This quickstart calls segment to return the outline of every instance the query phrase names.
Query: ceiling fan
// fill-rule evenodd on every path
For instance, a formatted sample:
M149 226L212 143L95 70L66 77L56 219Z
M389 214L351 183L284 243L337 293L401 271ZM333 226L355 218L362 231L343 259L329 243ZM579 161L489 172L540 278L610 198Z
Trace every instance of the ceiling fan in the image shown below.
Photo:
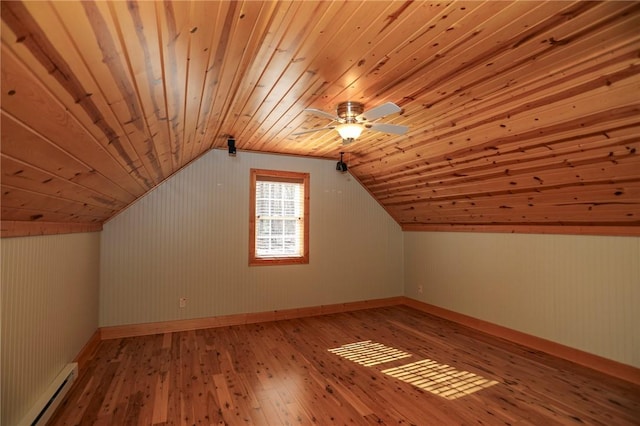
M310 108L305 109L305 111L319 116L328 118L338 123L338 124L298 132L291 134L295 136L325 130L336 129L342 138L345 145L354 142L360 135L364 129L368 129L393 134L401 135L409 131L407 126L383 123L373 123L373 121L393 113L401 112L401 108L392 102L388 102L379 106L373 108L365 112L363 103L348 101L338 104L336 115L321 110Z

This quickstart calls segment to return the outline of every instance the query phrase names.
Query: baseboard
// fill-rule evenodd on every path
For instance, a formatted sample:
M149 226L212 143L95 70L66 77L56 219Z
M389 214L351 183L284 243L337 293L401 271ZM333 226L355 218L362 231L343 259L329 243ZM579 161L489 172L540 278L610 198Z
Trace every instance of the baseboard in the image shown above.
M114 326L101 327L100 331L102 340L175 332L187 331L201 329L248 324L299 318L345 312L381 307L399 305L405 299L401 296L388 298L309 307L253 313L248 313L211 317L192 319Z
M97 329L78 354L75 358L74 362L78 363L78 370L82 372L84 368L87 363L94 355L102 339L100 329Z
M407 297L402 297L402 304L432 315L466 326L493 336L513 342L592 369L603 373L635 384L640 386L640 369L596 355L576 349L554 342L482 320L452 311Z

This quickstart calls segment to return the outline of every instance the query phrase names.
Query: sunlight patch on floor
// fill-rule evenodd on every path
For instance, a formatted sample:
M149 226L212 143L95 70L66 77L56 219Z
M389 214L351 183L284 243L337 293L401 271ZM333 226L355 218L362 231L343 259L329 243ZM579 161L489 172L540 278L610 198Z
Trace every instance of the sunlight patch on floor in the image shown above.
M328 351L364 366L372 366L412 356L409 353L368 340L365 341L347 344L337 348L330 349Z
M476 374L465 371L459 371L452 367L445 364L441 364L428 359L384 370L381 371L390 376L450 400L456 399L470 394L497 384L499 382L486 379Z

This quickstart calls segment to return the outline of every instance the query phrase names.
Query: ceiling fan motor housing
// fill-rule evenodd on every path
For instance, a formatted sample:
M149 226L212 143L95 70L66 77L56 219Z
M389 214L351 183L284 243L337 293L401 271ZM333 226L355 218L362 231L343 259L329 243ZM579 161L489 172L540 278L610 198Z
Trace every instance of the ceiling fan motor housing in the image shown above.
M364 106L362 103L350 101L346 101L348 102L343 102L338 105L337 110L338 117L342 118L347 123L353 123L357 122L356 117L360 115L364 112Z

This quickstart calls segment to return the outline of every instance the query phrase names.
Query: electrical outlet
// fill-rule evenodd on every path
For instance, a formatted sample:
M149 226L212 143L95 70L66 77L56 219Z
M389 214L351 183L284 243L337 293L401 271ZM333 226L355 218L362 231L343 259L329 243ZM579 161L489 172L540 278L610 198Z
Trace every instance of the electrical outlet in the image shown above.
M180 308L185 308L187 304L187 298L185 297L181 297L179 300L179 304Z
M423 286L421 285L420 284L417 288L419 294L422 294L423 292Z

